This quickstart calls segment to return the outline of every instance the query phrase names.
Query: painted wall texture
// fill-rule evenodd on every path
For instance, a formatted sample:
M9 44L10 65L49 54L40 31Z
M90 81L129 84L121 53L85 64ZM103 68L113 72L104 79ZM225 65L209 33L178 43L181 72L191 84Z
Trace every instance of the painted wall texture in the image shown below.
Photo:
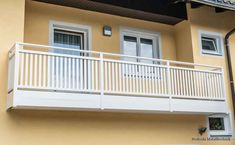
M229 21L235 19L235 14L228 12L219 14L215 14L210 8L206 7L200 8L200 12L189 9L189 21L182 22L174 26L126 18L82 10L46 4L30 1L26 1L26 6L24 0L1 0L0 9L1 17L0 26L0 50L1 54L0 61L0 78L1 82L0 87L0 145L95 145L153 145L178 144L223 145L234 145L235 141L193 141L192 138L201 137L207 137L207 133L202 136L198 135L198 128L206 125L206 116L199 115L159 114L106 113L94 112L52 111L40 111L18 110L6 112L7 80L7 54L12 45L17 41L21 41L39 44L49 44L49 21L53 20L71 23L89 25L92 29L92 50L101 51L116 53L120 53L120 33L119 28L123 26L147 30L161 33L161 41L162 55L164 59L176 60L208 64L219 65L226 68L225 57L213 57L201 56L198 44L198 29L219 32L224 34L235 25L235 21ZM102 25L111 25L113 32L112 37L102 37ZM231 108L231 98L229 92L229 86L227 86L228 98ZM235 46L235 37L232 37L232 47ZM235 55L234 48L231 54ZM223 19L219 23L218 19ZM226 79L228 83L227 74Z
M176 59L175 46L174 31L174 27L169 25L132 19L94 12L87 11L78 9L64 7L45 4L41 3L33 2L28 2L26 6L25 36L24 41L32 43L44 44L48 45L49 37L49 21L52 20L70 23L86 25L90 26L92 30L92 50L116 53L120 53L120 27L130 27L134 28L147 30L161 33L163 59ZM110 25L112 28L112 37L104 37L102 31L104 25Z
M227 68L225 49L224 51L224 55L222 56L213 56L205 55L201 54L199 43L199 31L205 31L212 32L221 33L224 38L226 34L227 33L235 27L235 21L232 20L235 18L235 13L233 12L228 11L223 13L215 13L213 8L208 7L204 7L197 9L190 9L188 5L189 22L190 20L191 26L190 24L192 42L193 50L193 59L195 63L203 63L220 66L224 67L227 93L227 97L228 103L230 110L233 110L231 92L230 94L230 89L228 73L228 66ZM235 55L235 35L233 35L230 39L230 46L232 62L233 69L234 71L235 69L235 65L234 61ZM233 75L235 75L235 72L233 71ZM234 121L233 124L234 126Z
M193 50L191 34L190 23L189 21L184 21L180 23L175 25L174 29L175 31L174 36L175 34L176 50L176 59L179 61L189 62L193 62Z

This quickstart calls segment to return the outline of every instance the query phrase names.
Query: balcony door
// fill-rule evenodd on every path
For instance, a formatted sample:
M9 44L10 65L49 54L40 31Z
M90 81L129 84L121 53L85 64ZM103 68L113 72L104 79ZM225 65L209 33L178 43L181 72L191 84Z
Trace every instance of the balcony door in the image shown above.
M84 63L84 59L79 58L76 56L87 56L90 54L83 53L76 50L88 50L89 48L88 36L89 34L89 29L83 26L71 24L57 22L53 22L51 23L50 38L50 42L52 46L60 47L63 49L55 49L51 50L51 52L55 53L55 56L61 56L59 57L54 57L54 60L51 61L52 72L54 76L53 78L55 83L57 81L59 87L67 88L69 89L74 88L78 88L82 89L87 88L88 83L85 86L78 81L80 81L84 82L84 78L88 82L88 78L89 74L85 75L87 76L86 78L83 77L85 72L90 72L87 70L83 70L85 69L89 69ZM78 85L80 84L80 88Z
M159 37L160 37L158 33L144 32L146 31L140 30L141 31L128 29L124 29L122 30L121 31L122 50L123 55L124 54L127 55L140 57L155 58L160 58L160 52L159 41ZM124 58L124 60L136 62L150 63L150 64L154 63L153 61L149 60L140 59L130 58Z
M122 28L121 33L122 49L122 53L125 55L138 57L151 58L149 59L154 58L158 59L161 57L160 50L159 42L160 36L158 33L147 32L142 30L123 29ZM126 61L137 62L142 63L153 64L160 63L152 60L142 59L135 58L125 57L122 59ZM137 72L145 71L142 69L144 68L139 67L136 68ZM129 70L125 69L124 71L129 73L132 70ZM131 64L130 67L132 67ZM131 69L133 68L128 68Z

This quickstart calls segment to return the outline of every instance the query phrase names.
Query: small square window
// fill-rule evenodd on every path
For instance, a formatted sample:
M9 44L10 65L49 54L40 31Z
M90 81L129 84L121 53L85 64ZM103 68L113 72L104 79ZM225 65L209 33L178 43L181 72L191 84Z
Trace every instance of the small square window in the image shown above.
M202 54L217 55L222 56L223 52L223 44L221 36L218 34L210 33L202 32L204 33L200 33L200 41Z
M229 117L230 118L228 114L220 114L216 115L212 115L208 117L208 121L209 135L212 136L231 136L231 126L230 121Z

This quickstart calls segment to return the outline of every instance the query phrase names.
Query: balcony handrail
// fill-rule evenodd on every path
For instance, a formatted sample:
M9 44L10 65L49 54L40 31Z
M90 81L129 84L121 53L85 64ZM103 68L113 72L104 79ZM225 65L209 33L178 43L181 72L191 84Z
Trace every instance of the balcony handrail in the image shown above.
M71 58L79 59L94 60L100 60L100 57L95 58L95 57L78 56L65 54L62 54L50 52L46 52L27 50L19 50L19 52L23 53L34 54L38 54L52 56L64 57ZM157 67L167 68L167 64L151 64L139 62L134 62L121 60L117 60L104 58L102 59L106 62L111 62L115 63L116 62L126 64L138 65L142 66ZM206 70L202 70L195 68L187 68L174 66L170 66L168 67L177 69L186 70L190 70L200 72L218 73L222 73L220 69Z
M169 62L169 64L173 64L184 65L192 66L205 67L210 68L214 70L221 70L224 68L220 66L215 66L206 64L202 64L186 62L170 60L162 59L151 58L135 56L126 55L114 53L102 52L87 50L81 50L69 48L64 47L52 46L36 44L28 43L17 42L14 46L16 45L23 46L28 46L36 48L47 49L55 49L60 50L71 51L83 53L92 54L98 54L100 57L101 53L103 56L116 56L122 58L133 58L141 60L147 60L154 61L162 63L166 63ZM10 51L11 52L13 52L12 48Z

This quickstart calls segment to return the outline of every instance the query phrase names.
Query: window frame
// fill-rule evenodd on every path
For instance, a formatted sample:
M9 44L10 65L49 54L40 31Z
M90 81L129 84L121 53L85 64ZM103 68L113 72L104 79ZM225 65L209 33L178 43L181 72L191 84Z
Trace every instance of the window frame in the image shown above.
M159 32L150 31L141 29L125 27L120 27L120 41L121 49L120 53L123 54L124 50L124 37L125 35L138 38L137 39L137 56L140 57L139 54L141 54L140 45L140 38L149 39L153 40L153 59L160 59L162 58L161 47L161 36ZM136 61L139 63L141 63L138 60Z
M214 32L203 31L199 31L199 44L201 55L210 56L216 56L220 57L224 56L224 46L222 34ZM202 44L203 37L211 39L215 39L215 44L216 42L215 46L218 48L214 48L217 50L216 51L204 50Z
M207 123L208 133L209 131L208 136L211 137L224 137L226 136L231 137L232 135L231 123L231 119L230 114L213 114L215 115L211 115L207 117ZM223 118L224 124L224 130L210 130L210 125L209 118Z
M91 27L87 25L83 25L79 24L70 23L58 21L50 20L49 23L49 39L48 39L50 47L51 46L55 46L54 39L54 30L58 29L61 30L68 31L72 32L83 33L84 37L84 42L82 42L83 44L84 50L92 50L92 34ZM87 81L87 85L89 85L92 81L93 80L89 79ZM52 51L50 48L49 52L55 53L56 50L52 49ZM93 73L90 71L88 71L88 75L90 76ZM90 52L89 54L85 53L87 57L91 56ZM70 48L70 50L72 49L74 48ZM91 77L87 77L89 78Z
M161 43L161 36L159 32L155 32L146 30L133 28L125 27L120 27L120 53L123 54L124 50L124 37L125 35L138 38L137 39L137 43L138 43L139 43L139 47L138 44L137 45L137 51L140 51L140 40L142 38L147 39L151 39L153 42L153 59L160 59L162 58ZM122 76L128 77L133 75L137 75L139 77L147 79L153 78L151 77L149 78L145 76L140 75L141 73L139 72L135 74L130 74L129 72L127 73L124 71L122 74ZM161 79L162 77L162 73L160 72L156 79ZM142 62L137 59L136 63L144 64L148 64L149 63L146 63ZM149 65L152 65L157 64L161 64L161 62L156 62L156 61L152 64ZM121 58L121 60L127 61L123 59L125 58ZM140 54L140 52L137 52L137 55ZM139 55L138 57L140 57ZM130 62L132 62L131 60ZM158 57L160 58L157 58Z
M84 37L84 42L86 42L82 44L84 45L84 50L92 50L92 36L91 27L87 25L83 25L71 23L57 21L51 20L49 22L49 45L51 46L55 46L54 39L54 30L58 29L59 30L75 32L79 33L83 33Z
M84 33L79 33L72 31L65 31L61 29L54 29L53 38L54 36L53 41L53 46L65 47L67 48L67 46L66 45L62 46L64 45L61 43L56 43L54 40L55 36L55 32L57 31L61 31L56 33L65 34L71 35L78 36L79 36L81 40L81 47L80 45L79 49L82 50L86 47L85 46L83 41L86 41L84 37ZM76 49L74 48L78 49L76 47L72 47L72 49ZM72 44L71 46L73 46ZM75 34L72 34L73 33Z
M160 59L162 58L161 41L161 34L158 32L146 30L134 28L126 27L120 27L120 49L121 47L120 53L123 54L124 50L124 37L125 35L138 38L137 39L137 51L140 51L138 44L140 44L140 40L139 38L149 39L153 40L153 59ZM137 55L140 54L140 52L137 52ZM139 63L141 63L138 60L136 61Z

